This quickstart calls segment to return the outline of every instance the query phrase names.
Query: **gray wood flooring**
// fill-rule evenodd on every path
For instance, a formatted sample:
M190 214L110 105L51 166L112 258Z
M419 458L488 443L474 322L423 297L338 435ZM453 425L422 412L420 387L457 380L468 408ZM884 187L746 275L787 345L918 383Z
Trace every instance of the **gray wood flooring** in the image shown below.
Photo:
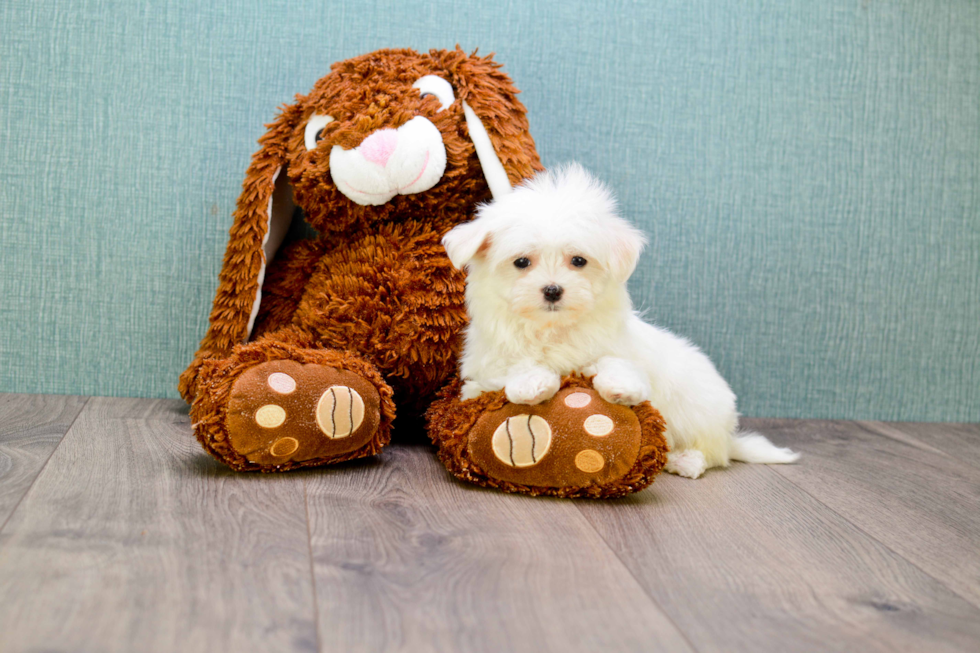
M693 481L665 475L643 493L612 502L533 499L474 488L451 480L427 445L395 444L378 457L332 468L281 475L236 474L215 462L193 441L185 405L175 401L0 394L0 652L37 651L980 651L980 427L975 425L773 420L744 420L744 424L804 453L796 466L735 465Z

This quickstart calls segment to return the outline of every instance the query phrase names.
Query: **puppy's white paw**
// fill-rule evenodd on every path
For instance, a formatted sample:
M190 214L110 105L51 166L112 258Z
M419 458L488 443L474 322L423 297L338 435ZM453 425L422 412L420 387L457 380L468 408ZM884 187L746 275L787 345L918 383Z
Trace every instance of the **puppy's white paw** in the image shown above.
M486 390L479 384L472 381L466 381L463 385L460 394L460 399L464 401L478 397Z
M554 396L560 388L561 380L558 375L550 371L542 369L533 369L508 379L505 388L505 393L509 401L516 404L533 405L538 404Z
M600 373L593 378L593 386L603 399L611 403L632 406L647 400L650 394L649 385L642 379L629 374L618 374Z
M687 449L676 452L671 452L667 454L667 462L665 466L665 470L671 473L684 477L695 479L701 476L706 470L706 460L704 455L700 450L694 449Z

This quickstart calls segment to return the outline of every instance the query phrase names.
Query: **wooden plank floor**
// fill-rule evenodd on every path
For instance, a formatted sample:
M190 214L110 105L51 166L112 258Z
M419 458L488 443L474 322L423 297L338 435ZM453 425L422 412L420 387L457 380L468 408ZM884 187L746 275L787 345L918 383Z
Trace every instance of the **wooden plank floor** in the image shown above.
M977 425L771 420L745 420L745 424L805 453L796 466L736 465L693 481L665 475L643 493L612 502L533 499L474 488L452 481L426 445L396 443L376 458L325 469L280 475L235 474L210 459L192 438L185 405L175 401L46 396L0 395L0 652L31 651L980 651L980 429Z

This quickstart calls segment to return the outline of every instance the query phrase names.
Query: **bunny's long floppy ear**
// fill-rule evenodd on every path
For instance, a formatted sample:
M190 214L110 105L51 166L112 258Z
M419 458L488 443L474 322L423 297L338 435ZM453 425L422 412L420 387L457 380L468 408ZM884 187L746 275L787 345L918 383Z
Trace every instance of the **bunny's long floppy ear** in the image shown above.
M506 171L496 153L492 142L486 129L477 115L467 102L463 101L462 105L467 126L485 177L493 197L497 199L513 190Z
M286 234L295 208L286 172L286 160L289 139L301 110L296 104L283 108L275 121L268 126L268 131L259 139L260 149L255 153L247 170L241 194L238 199L211 315L209 329L202 342L197 358L224 354L234 346L247 340L258 311L266 266L271 260Z
M492 56L478 57L475 53L462 61L458 67L460 82L459 94L462 100L467 127L492 194L497 197L507 193L513 186L543 170L533 139L530 135L525 106L516 98L518 91L508 76L500 70L501 65L493 61Z

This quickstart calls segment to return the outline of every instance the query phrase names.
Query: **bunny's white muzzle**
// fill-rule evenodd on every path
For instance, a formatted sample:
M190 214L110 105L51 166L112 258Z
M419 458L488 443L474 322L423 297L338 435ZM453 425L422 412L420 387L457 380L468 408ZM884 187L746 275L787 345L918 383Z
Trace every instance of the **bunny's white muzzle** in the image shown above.
M405 195L423 192L436 185L445 171L446 153L441 133L426 117L418 116L396 129L387 128L373 132L356 148L347 150L335 145L330 151L330 167L333 180L339 190L356 204L377 206L386 203L396 195Z

